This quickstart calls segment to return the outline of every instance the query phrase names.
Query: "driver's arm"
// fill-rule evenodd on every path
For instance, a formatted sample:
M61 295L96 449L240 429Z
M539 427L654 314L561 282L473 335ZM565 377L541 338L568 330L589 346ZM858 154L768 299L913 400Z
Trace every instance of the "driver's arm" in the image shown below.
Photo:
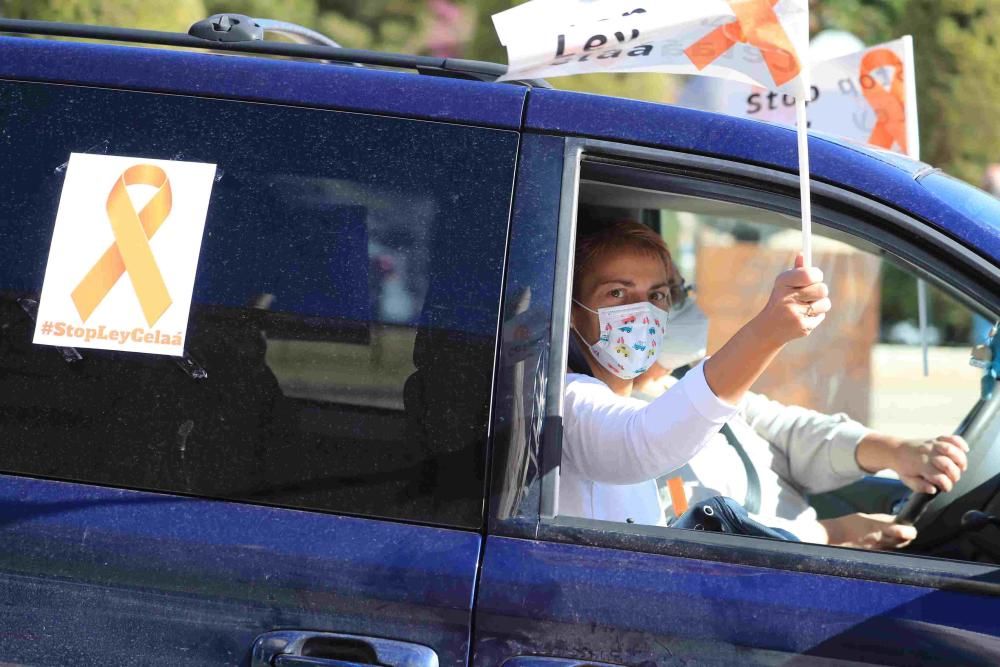
M774 469L778 474L807 493L815 494L839 488L868 474L887 469L895 471L906 485L914 491L934 494L937 490L950 491L966 469L968 446L961 436L950 435L933 438L908 440L873 431L843 414L828 415L796 406L787 406L758 394L748 394L743 407L744 416L754 429L776 449L775 466L786 465L788 470Z
M867 428L843 414L828 415L796 406L788 406L759 394L748 394L744 401L742 412L747 421L762 438L771 443L774 454L772 467L778 475L805 493L814 494L839 488L859 479L866 474L855 458L855 450L859 442L870 432Z
M915 492L934 494L939 490L950 491L967 468L968 445L960 435L944 435L933 438L907 440L876 432L869 432L858 444L856 455L858 463L867 473L887 469L894 470L905 484Z

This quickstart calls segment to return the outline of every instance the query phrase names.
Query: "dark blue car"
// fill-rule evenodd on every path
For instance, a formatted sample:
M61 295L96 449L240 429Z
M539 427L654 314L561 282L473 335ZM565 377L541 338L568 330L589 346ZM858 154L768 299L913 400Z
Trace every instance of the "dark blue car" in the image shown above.
M917 541L897 554L725 534L599 522L560 515L558 504L562 394L567 351L570 269L578 217L635 217L664 233L690 280L707 281L705 248L780 248L798 218L796 143L791 129L674 107L552 90L539 83L496 84L481 64L347 53L363 66L247 55L255 51L335 59L334 50L223 44L209 53L9 36L0 38L0 583L0 663L12 665L475 666L559 667L573 665L1000 664L1000 527L988 517L1000 514L1000 395L990 349L978 350L980 368L968 367L969 322L988 328L1000 312L1000 202L924 164L816 135L810 142L818 260L836 256L863 287L860 266L929 285L935 300L967 313L960 326L929 318L946 339L927 379L885 378L909 363L902 347L880 343L877 287L861 297L852 329L874 332L864 347L863 403L870 420L928 419L970 442L969 470L951 493L907 499L901 483L876 477L825 499L827 511L902 511L920 530ZM184 357L32 344L35 321L67 161L74 152L217 164L194 287ZM748 286L771 284L770 267L735 261L712 265ZM197 47L197 39L158 35L133 38ZM4 31L47 31L4 21Z

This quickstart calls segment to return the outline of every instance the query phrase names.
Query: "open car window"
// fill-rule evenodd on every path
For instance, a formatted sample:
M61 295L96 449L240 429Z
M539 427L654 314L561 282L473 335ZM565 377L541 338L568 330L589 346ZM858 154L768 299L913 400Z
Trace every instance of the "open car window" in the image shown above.
M966 433L972 447L969 476L950 494L941 494L938 504L961 499L954 507L995 505L1000 466L993 451L997 438L993 402L982 400L982 370L968 364L972 347L985 339L997 315L952 279L952 273L918 268L896 244L880 245L869 229L855 232L842 216L835 224L814 224L814 264L823 270L833 298L834 310L812 336L788 345L753 388L755 408L742 412L743 438L758 439L756 453L742 454L720 433L714 458L695 460L656 479L665 525L679 517L674 501L679 487L687 508L701 496L725 495L746 505L751 485L763 485L762 495L772 497L762 513L750 517L797 534L802 541L826 542L825 532L803 529L805 523L857 513L895 515L911 493L891 470L869 475L858 467L851 448L869 428L901 438L932 438L942 434ZM664 176L678 191L656 190L617 174L610 178L588 177L586 166L579 190L577 232L624 218L640 221L665 239L677 265L709 322L708 354L717 349L765 305L775 276L792 264L802 242L798 218L745 194L731 202L714 198L704 184L700 195ZM834 429L840 450L824 475L816 472L823 467L796 461L794 437L773 411L776 404L838 420L846 426ZM952 516L947 528L924 519L920 532L935 539L914 542L909 552L996 563L998 539L979 547L963 537L960 521ZM713 470L713 484L699 483L699 468ZM762 474L752 484L745 458ZM620 531L649 532L622 521ZM918 300L918 278L926 285L926 299ZM927 307L927 325L921 328L919 312ZM923 374L924 340L930 373ZM786 440L768 451L768 440ZM822 447L814 447L817 456L829 456ZM554 516L570 518L556 505ZM971 461L983 463L973 475ZM611 166L590 173L613 173Z

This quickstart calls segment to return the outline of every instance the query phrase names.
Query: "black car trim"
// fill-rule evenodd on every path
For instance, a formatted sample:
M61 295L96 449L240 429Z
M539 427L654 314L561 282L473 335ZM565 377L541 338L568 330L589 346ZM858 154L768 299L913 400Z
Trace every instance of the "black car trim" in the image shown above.
M621 524L568 517L558 517L540 523L535 533L510 536L604 548L809 573L996 596L1000 594L1000 570L991 565L908 554L881 552L775 540L768 538L649 526L631 525L628 534L621 533Z

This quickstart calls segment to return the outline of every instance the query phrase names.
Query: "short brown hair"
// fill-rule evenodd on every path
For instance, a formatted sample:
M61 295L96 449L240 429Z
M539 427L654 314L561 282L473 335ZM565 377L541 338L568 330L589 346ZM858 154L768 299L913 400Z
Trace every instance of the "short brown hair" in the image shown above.
M589 230L578 236L575 251L573 296L578 297L577 287L580 283L579 278L587 273L596 261L611 251L630 250L658 258L663 262L670 285L679 287L682 280L674 264L668 247L662 237L647 226L633 220L624 219Z

